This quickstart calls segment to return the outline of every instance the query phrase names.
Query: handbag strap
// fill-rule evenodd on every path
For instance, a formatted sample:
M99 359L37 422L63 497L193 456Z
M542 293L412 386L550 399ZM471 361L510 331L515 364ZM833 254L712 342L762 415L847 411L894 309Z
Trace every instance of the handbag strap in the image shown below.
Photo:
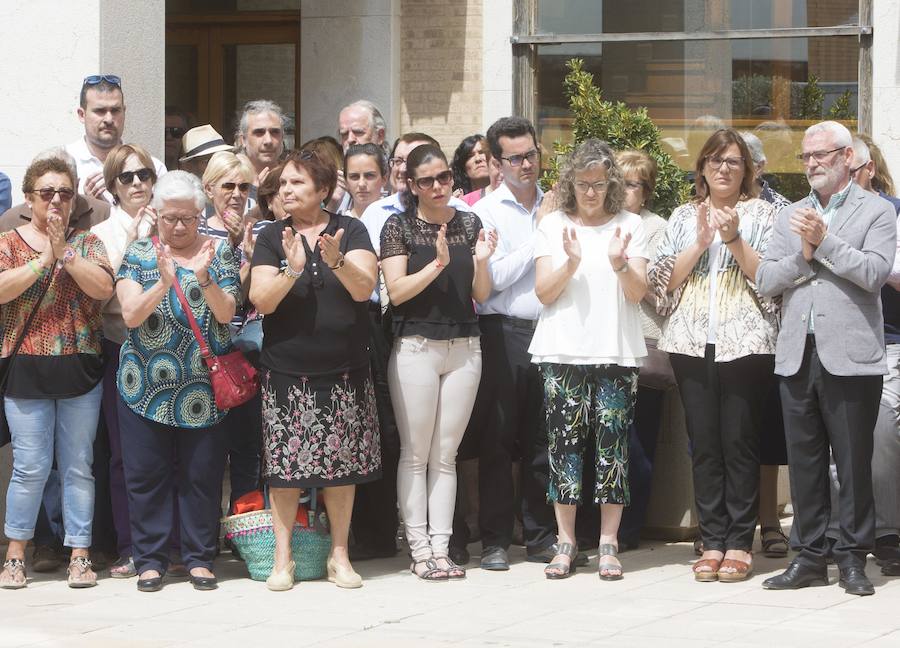
M201 350L201 355L204 359L212 357L209 347L194 316L181 287L177 274L173 282L172 286L182 307L189 324ZM159 240L157 236L153 236L152 240L155 245L159 246Z
M23 344L29 329L32 324L47 293L56 273L56 269L53 265L42 288L39 296L30 313L18 338L8 359L6 370L0 378L0 393L5 388L8 377L11 370L11 363Z

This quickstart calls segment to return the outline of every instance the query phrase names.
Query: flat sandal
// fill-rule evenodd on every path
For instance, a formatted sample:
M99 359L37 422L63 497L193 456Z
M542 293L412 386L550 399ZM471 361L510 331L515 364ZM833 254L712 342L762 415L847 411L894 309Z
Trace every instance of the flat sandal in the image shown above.
M24 560L17 558L12 558L7 560L3 564L3 572L9 575L10 579L2 584L0 587L11 590L24 588L27 584L27 577ZM16 579L20 574L22 578L20 582Z
M96 576L92 569L92 564L89 558L82 556L76 556L71 559L67 571L68 576L67 581L69 587L78 589L83 588L89 588L97 585Z
M545 567L544 572L546 578L552 580L559 580L567 578L576 572L577 568L574 562L577 552L577 547L571 543L557 543L556 548L556 556L566 556L571 560L568 564L560 562L552 562Z
M612 544L600 544L598 548L598 574L600 579L606 581L615 581L623 579L623 569L620 563L616 564L609 561L604 561L603 557L607 556L616 558L618 554L618 550L616 546ZM609 574L610 571L618 571L618 574ZM606 570L607 574L602 573Z
M461 580L466 578L466 569L460 566L447 556L443 556L435 555L434 558L435 562L442 560L447 563L447 568L439 568L447 572L449 580Z
M445 582L449 580L449 575L447 571L438 567L436 561L432 556L427 558L413 562L410 567L410 571L421 580L427 582ZM426 565L426 571L420 573L416 571L416 567L422 564Z

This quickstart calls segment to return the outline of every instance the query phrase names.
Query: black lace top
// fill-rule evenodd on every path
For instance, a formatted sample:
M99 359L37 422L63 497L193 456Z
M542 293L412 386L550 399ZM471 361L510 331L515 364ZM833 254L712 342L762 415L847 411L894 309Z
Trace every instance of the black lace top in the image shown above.
M394 335L399 336L420 335L428 339L439 340L479 336L479 329L472 299L472 284L474 277L473 257L479 232L482 227L480 219L473 213L457 211L447 225L446 236L450 253L450 263L422 292L404 303L392 306ZM408 255L407 275L415 274L436 258L435 243L440 226L402 213L393 215L386 222L381 232L381 259L402 255Z

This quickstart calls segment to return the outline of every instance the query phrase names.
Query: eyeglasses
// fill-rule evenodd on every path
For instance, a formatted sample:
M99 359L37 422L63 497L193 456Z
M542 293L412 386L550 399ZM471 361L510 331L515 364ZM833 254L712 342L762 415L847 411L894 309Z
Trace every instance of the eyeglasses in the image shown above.
M523 154L518 154L507 157L500 156L502 160L506 160L511 166L516 167L521 166L526 159L531 164L533 164L541 153L537 150L533 149Z
M181 139L186 132L185 128L174 126L165 127L165 134L170 137L177 139Z
M625 181L625 185L626 189L633 190L638 190L638 189L642 190L646 189L646 185L642 182L630 181Z
M434 176L423 177L414 179L416 186L421 190L426 190L432 188L434 185L435 181L442 185L448 185L452 183L453 179L453 175L451 171L447 170Z
M589 189L593 189L594 193L598 194L605 191L609 183L606 181L599 181L592 183L578 181L574 183L575 190L585 195Z
M199 215L197 214L190 216L175 216L162 214L159 218L168 225L173 226L180 222L183 226L189 226L199 219Z
M34 189L31 193L36 194L45 202L51 202L56 194L59 194L60 201L65 203L71 201L74 197L75 193L72 189L64 187L58 188L46 187L48 188Z
M869 164L868 160L867 162L864 163L860 165L855 168L851 168L850 171L850 175L853 176L858 172Z
M142 168L134 171L124 171L116 177L117 181L121 184L126 185L132 184L135 176L136 176L140 182L146 182L151 179L153 173L151 169L147 168Z
M121 77L114 75L91 75L84 78L83 82L83 86L90 86L97 85L103 82L105 82L115 86L121 88Z
M822 162L831 154L837 151L843 150L847 148L846 146L842 146L826 151L815 151L799 154L795 157L805 164L809 163L810 159L814 159L818 163Z
M240 193L245 193L249 192L252 183L246 182L239 183L229 182L225 182L220 184L221 188L228 192L233 192L237 188Z
M390 168L391 167L402 165L406 163L406 158L397 156L398 157L393 157L388 160Z
M706 158L706 162L709 167L713 169L720 169L724 163L730 171L736 171L744 167L744 158L735 158L731 157L727 158L723 158L718 156L711 156Z

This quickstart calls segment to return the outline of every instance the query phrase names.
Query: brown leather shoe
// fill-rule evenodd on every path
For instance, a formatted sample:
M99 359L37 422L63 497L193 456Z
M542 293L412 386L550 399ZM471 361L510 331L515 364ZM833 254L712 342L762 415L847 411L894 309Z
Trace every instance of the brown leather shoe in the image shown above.
M718 580L721 582L738 582L746 580L751 576L753 571L751 563L733 559L724 559L718 571ZM729 571L722 570L729 567Z

